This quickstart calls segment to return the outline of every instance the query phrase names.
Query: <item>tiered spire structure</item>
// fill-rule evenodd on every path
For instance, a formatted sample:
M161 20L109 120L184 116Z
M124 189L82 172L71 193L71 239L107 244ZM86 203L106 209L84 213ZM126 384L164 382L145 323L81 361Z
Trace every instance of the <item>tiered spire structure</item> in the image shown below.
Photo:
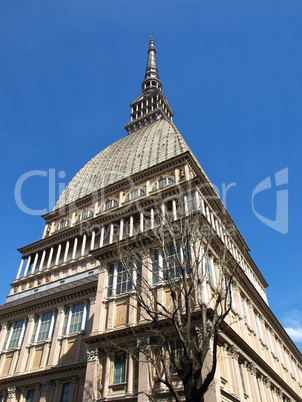
M125 125L125 128L129 134L135 131L139 128L162 118L166 118L172 120L173 113L167 99L162 92L162 84L159 78L156 56L155 43L152 35L151 34L149 43L148 56L145 78L142 84L142 93L135 101L130 104L131 110L131 121Z

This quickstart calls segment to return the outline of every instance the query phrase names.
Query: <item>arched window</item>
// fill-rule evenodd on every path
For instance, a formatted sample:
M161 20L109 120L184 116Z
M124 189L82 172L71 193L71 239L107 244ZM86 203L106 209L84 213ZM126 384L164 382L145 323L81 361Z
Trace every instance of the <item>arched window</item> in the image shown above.
M99 211L103 212L109 210L118 206L118 204L117 200L113 199L111 200L110 200L106 202L101 206L101 210Z
M128 193L125 199L125 202L133 200L140 197L145 196L145 191L142 189L135 189Z
M83 220L87 219L93 216L93 215L92 211L88 210L84 211L79 215L79 216L77 220L77 222L79 222Z
M61 221L57 226L56 230L60 230L66 228L70 226L70 222L67 218L66 220Z
M152 190L154 191L168 186L174 183L174 181L173 179L169 177L165 177L157 181L153 186Z

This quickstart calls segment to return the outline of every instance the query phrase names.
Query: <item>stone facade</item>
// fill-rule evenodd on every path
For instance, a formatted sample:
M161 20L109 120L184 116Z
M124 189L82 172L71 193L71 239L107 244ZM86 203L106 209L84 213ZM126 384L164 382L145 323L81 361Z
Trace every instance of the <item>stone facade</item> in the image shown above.
M0 395L3 401L81 401L114 400L145 401L149 392L157 393L163 400L169 396L166 388L158 384L144 353L150 340L143 330L138 341L140 353L138 360L116 348L108 339L127 339L129 328L141 325L141 318L129 306L132 293L128 291L117 292L117 243L138 236L154 227L155 213L154 199L172 199L173 220L178 221L178 208L173 198L181 189L185 206L193 200L197 211L225 245L232 260L240 271L232 288L233 305L225 329L219 336L218 363L215 378L206 396L206 402L223 401L302 401L302 358L299 352L269 308L265 291L267 284L248 252L248 248L217 195L205 173L171 120L173 114L168 102L162 93L156 63L154 42L151 37L147 69L142 94L132 103L131 122L126 125L128 135L98 154L72 180L62 194L53 211L44 216L46 224L42 240L21 248L22 258L18 273L6 302L0 309ZM145 252L144 263L152 265L153 252ZM211 294L211 282L209 278L204 291L206 296ZM213 263L212 278L219 268ZM225 236L231 226L233 233L232 237Z

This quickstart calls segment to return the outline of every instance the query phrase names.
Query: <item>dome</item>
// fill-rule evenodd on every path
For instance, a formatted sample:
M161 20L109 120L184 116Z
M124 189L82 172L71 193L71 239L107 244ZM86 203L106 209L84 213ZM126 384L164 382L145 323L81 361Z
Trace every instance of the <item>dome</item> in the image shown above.
M138 129L134 132L124 137L106 148L89 161L74 177L63 191L56 204L54 210L63 207L102 188L168 160L190 150L183 138L173 123L168 119L162 118Z

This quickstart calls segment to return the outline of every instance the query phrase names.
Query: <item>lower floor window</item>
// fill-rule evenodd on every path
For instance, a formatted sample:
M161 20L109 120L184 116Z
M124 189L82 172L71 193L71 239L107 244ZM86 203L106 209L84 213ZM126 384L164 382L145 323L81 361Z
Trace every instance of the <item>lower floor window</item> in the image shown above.
M34 397L34 389L30 389L32 390L28 390L26 394L26 402L32 402Z
M62 387L61 395L60 400L60 402L68 402L69 400L70 393L71 383L64 383Z
M118 384L123 383L125 382L126 370L126 353L124 352L119 352L115 354L114 361L114 373L113 384Z

